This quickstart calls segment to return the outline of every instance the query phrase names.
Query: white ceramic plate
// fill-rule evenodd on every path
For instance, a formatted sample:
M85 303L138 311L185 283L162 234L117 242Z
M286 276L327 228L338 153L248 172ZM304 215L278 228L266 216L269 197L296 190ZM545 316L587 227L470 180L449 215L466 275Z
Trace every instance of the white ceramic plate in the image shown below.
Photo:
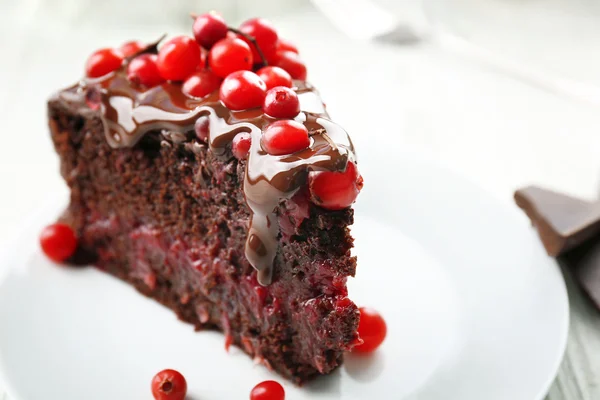
M246 399L253 385L268 378L284 383L288 400L321 399L503 400L542 400L557 370L565 348L568 328L568 303L563 279L555 263L545 255L534 233L515 208L498 201L474 185L424 158L404 154L394 158L360 160L367 185L357 207L355 231L359 268L357 276L350 284L351 297L359 304L373 306L385 314L390 334L382 347L371 357L348 356L345 365L330 376L298 389L253 362L238 349L225 353L223 336L215 332L195 333L191 327L178 321L170 311L138 294L134 289L93 269L71 269L54 266L36 249L39 228L54 219L62 205L49 206L18 239L1 262L11 269L0 284L0 375L14 400L65 400L150 399L150 378L162 368L178 368L188 379L191 400L226 399Z

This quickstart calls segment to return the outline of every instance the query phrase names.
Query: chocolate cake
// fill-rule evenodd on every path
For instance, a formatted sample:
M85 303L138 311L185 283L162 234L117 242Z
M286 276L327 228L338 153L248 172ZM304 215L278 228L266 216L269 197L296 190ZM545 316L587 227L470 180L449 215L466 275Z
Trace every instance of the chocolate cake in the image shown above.
M225 333L226 345L234 344L271 369L297 383L331 371L341 364L343 353L360 342L357 332L360 312L347 296L346 279L356 273L356 259L351 254L353 241L348 228L354 221L351 207L324 207L309 187L313 174L328 173L342 176L356 160L352 143L344 130L330 120L316 90L304 80L294 80L291 88L297 95L302 109L293 120L305 127L311 140L307 147L291 154L275 155L267 153L261 143L263 132L275 119L258 107L236 111L225 106L218 89L201 98L186 94L181 81L169 80L149 88L128 77L128 66L137 55L157 53L157 45L149 45L124 58L119 67L99 77L88 77L51 97L48 104L50 130L56 151L60 157L62 174L71 191L70 203L61 220L72 227L78 238L78 249L71 263L88 263L131 284L140 292L172 309L178 317L200 329L219 329ZM240 133L250 136L251 144L245 159L233 156L231 141Z

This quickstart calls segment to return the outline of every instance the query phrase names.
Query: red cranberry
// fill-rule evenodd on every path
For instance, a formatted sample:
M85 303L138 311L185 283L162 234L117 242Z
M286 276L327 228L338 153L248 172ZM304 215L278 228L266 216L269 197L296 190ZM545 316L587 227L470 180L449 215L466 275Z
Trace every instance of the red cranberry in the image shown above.
M246 159L248 155L250 148L252 139L250 133L246 132L239 132L234 138L232 142L232 151L234 156L239 160Z
M294 118L300 111L300 105L298 97L295 91L287 87L280 86L268 90L263 105L263 111L270 116L276 118Z
M202 98L217 90L220 86L222 80L211 72L207 70L203 70L195 73L189 77L184 81L182 89L185 94L193 97Z
M274 66L269 66L261 68L257 71L257 75L264 81L268 89L278 86L290 87L291 89L293 83L290 74L281 68Z
M230 110L244 110L261 106L265 97L266 91L266 85L255 73L248 71L238 71L230 74L223 82L220 89L220 99Z
M252 53L247 43L238 38L226 38L217 42L211 49L209 53L209 65L212 71L218 76L224 78L235 71L244 70L251 70L253 62Z
M193 32L196 40L204 49L209 49L218 41L226 37L228 30L227 26L222 16L215 12L210 12L199 16L195 20L193 26Z
M268 60L277 50L278 35L272 24L268 21L262 18L254 18L245 22L241 25L239 30L243 33L254 38L258 46ZM254 62L257 63L262 61L253 43L248 42L252 50Z
M130 81L136 84L152 87L159 85L164 81L157 67L157 56L152 54L143 54L136 57L129 62L127 69L127 76Z
M74 254L77 247L77 239L72 228L64 224L58 223L46 227L42 231L40 237L40 244L43 251L47 257L56 262L62 262L68 259Z
M187 383L182 374L177 371L170 369L165 369L154 376L151 386L153 396L155 400L184 400L187 392Z
M196 121L194 126L196 135L199 139L205 142L208 142L209 136L209 117L207 116L200 116Z
M119 51L114 49L107 48L101 49L93 53L88 59L86 65L86 75L90 78L97 78L108 74L118 69L123 64L123 57Z
M143 42L139 41L131 41L124 43L119 49L120 53L124 56L122 57L128 57L133 55L139 52L144 49L147 45Z
M293 79L306 80L307 74L306 67L302 61L296 53L289 51L277 52L277 60L276 65L284 69L290 74Z
M202 49L201 48L200 59L200 63L199 61L198 68L199 70L203 70L208 68L207 61L207 54L206 50Z
M233 336L229 334L226 334L225 337L225 342L224 347L227 353L228 351L229 353L230 348L233 343Z
M285 39L281 38L280 37L277 46L277 52L288 51L295 52L293 53L299 54L298 48L292 43L289 41Z
M309 147L310 141L307 128L302 124L293 120L280 120L272 123L265 129L262 138L262 146L266 152L272 155L282 155L291 154Z
M100 109L101 104L102 100L102 95L100 89L94 86L90 86L85 94L85 101L87 106L91 109L95 111Z
M381 315L373 309L366 307L362 307L359 309L360 313L360 318L358 330L359 335L363 342L363 343L355 347L354 351L365 353L374 351L381 345L385 338L387 333L387 326Z
M356 167L353 162L348 162L345 172L311 172L309 175L309 188L311 196L311 201L315 204L327 209L334 210L338 210L346 208L353 204L363 186L363 180Z
M252 390L250 396L250 400L285 400L285 393L284 389L280 383L273 381L264 381L255 386Z
M199 64L201 56L200 48L196 41L189 37L185 36L179 36L171 39L164 44L159 51L157 65L162 77L167 80L176 81L183 81L196 70Z
M343 309L350 307L353 304L351 300L347 297L343 297L341 298L336 300L336 305L335 303L336 308Z

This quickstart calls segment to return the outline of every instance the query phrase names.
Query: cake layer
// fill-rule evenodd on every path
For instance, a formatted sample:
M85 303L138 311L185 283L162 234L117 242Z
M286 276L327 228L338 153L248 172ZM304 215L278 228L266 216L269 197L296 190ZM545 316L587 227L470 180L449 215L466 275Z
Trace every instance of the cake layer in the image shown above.
M298 383L320 373L328 373L340 363L343 353L357 343L358 309L347 297L346 278L355 274L356 260L350 253L352 242L348 229L353 219L352 210L330 211L314 206L302 190L289 200L281 200L275 211L280 229L271 285L263 286L258 283L256 270L247 262L244 249L247 236L250 214L242 188L246 163L231 157L218 157L200 141L192 140L193 131L182 137L162 131L149 131L134 147L114 149L107 143L102 121L94 111L57 97L49 102L50 126L55 147L61 158L61 172L71 190L71 202L63 217L79 234L81 247L78 261L91 257L98 267L134 285L139 291L173 309L181 319L194 324L197 329L218 328L226 334L227 340L236 344L251 356Z

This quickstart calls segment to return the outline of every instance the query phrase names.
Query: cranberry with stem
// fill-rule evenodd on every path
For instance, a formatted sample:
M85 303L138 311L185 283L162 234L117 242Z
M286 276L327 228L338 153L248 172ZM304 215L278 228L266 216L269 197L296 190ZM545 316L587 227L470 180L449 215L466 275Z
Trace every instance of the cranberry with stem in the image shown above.
M255 62L258 62L259 59L264 61L272 57L277 51L278 35L274 27L270 22L263 18L253 18L240 25L239 32L243 33L245 41L250 39L248 37L255 39L249 44L252 50Z
M152 381L151 386L152 393L155 400L184 400L187 392L187 383L182 374L177 371L170 369L166 369L161 371L155 375Z

